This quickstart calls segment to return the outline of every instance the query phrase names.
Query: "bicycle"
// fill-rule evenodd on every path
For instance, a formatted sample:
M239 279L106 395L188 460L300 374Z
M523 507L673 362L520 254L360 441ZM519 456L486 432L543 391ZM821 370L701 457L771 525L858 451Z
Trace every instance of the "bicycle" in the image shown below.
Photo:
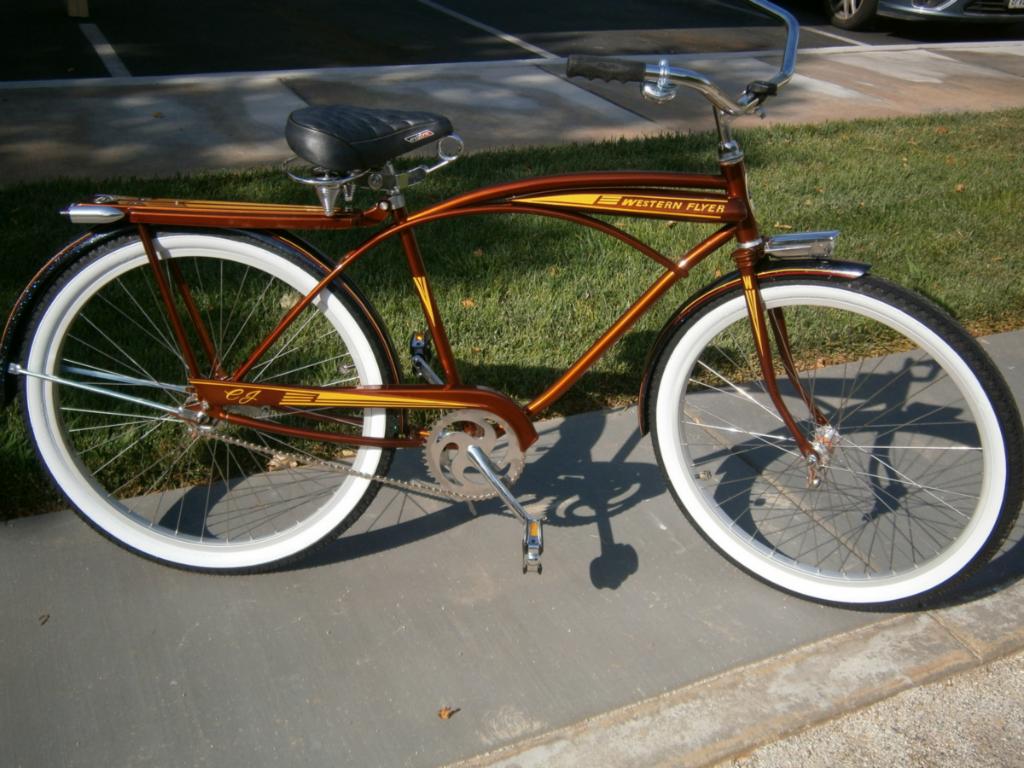
M640 430L651 433L656 455L677 504L711 545L746 572L787 592L821 602L866 608L905 608L948 595L996 552L1013 525L1021 502L1022 425L1006 383L981 348L953 319L923 298L870 275L868 265L834 260L835 231L763 235L751 210L742 150L731 133L731 119L757 111L794 76L798 34L797 20L767 0L749 1L787 26L783 65L771 79L751 83L734 99L703 74L669 65L570 56L567 75L641 83L645 97L663 103L687 86L710 100L719 139L717 174L658 171L587 172L532 178L471 191L416 212L408 210L403 191L457 160L463 147L449 120L439 114L336 106L306 108L291 114L285 135L308 171L287 164L288 175L316 191L319 206L95 196L64 211L72 221L94 226L48 261L17 301L0 344L6 401L19 384L24 417L41 462L78 514L108 538L142 556L181 568L215 572L252 572L282 565L343 532L365 510L382 484L457 501L498 497L523 522L523 571L542 571L544 511L525 509L511 489L537 436L533 421L570 388L652 305L709 255L730 244L737 270L700 289L675 312L654 343L639 395ZM523 406L500 392L463 383L415 235L421 225L463 217L496 214L547 217L613 238L661 266L663 272L555 382ZM427 328L409 341L409 367L422 381L403 384L398 350L376 311L345 272L374 248L392 239L400 243ZM718 226L679 258L669 257L607 220L619 216ZM285 230L375 228L363 242L334 262ZM422 449L433 483L387 477L394 449ZM437 161L399 172L396 158L436 141Z

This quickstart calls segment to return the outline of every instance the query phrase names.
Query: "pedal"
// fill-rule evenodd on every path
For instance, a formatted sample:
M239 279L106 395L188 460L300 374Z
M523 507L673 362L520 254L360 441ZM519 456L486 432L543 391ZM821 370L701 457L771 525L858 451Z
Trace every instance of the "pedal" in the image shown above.
M523 574L533 571L541 575L542 569L541 556L543 552L543 523L539 518L525 522L523 542Z

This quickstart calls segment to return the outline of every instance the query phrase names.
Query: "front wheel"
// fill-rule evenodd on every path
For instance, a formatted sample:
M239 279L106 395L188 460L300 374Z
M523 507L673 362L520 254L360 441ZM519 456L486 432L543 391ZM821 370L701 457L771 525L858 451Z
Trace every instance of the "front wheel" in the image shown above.
M677 502L707 540L741 568L784 590L822 602L873 608L907 608L948 592L991 557L1011 529L1021 502L1021 423L1005 382L976 342L940 310L910 292L868 276L847 282L801 279L766 281L761 287L766 306L783 316L800 385L819 412L816 417L780 365L776 366L779 386L788 408L823 458L813 475L763 387L743 293L739 286L709 303L680 326L664 348L654 371L650 419L656 451Z

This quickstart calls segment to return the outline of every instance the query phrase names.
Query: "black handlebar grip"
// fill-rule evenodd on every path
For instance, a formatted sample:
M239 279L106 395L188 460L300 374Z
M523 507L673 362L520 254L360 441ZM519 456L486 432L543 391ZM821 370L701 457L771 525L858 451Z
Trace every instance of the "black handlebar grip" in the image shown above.
M644 62L584 55L570 55L567 61L566 72L568 77L580 76L590 79L600 79L605 81L634 82L643 82L646 68Z
M762 101L768 97L777 95L779 89L777 84L767 81L758 80L749 83L746 89L747 92L757 97Z

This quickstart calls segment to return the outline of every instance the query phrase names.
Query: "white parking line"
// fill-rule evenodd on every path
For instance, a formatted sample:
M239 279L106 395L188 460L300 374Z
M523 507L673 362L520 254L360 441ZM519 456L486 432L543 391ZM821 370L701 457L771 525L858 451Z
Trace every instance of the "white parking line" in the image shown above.
M735 13L743 13L749 16L757 18L764 21L766 17L766 13L755 10L751 7L737 7L726 0L707 0L708 3ZM825 37L837 40L853 46L868 47L873 47L868 43L859 41L833 33L824 31L820 29L801 24L800 29L801 34L806 31L815 33Z
M457 12L431 0L417 0L422 4L437 11L448 15L470 25L487 32L511 44L519 47L529 52L546 59L557 59L561 57L529 43L513 35L504 32L498 29Z
M131 77L131 74L117 55L112 46L95 23L83 23L78 25L82 32L92 45L111 77Z
M840 41L850 45L866 47L874 47L868 43L850 38L809 26L801 26L801 32L806 31L814 33L822 36Z

